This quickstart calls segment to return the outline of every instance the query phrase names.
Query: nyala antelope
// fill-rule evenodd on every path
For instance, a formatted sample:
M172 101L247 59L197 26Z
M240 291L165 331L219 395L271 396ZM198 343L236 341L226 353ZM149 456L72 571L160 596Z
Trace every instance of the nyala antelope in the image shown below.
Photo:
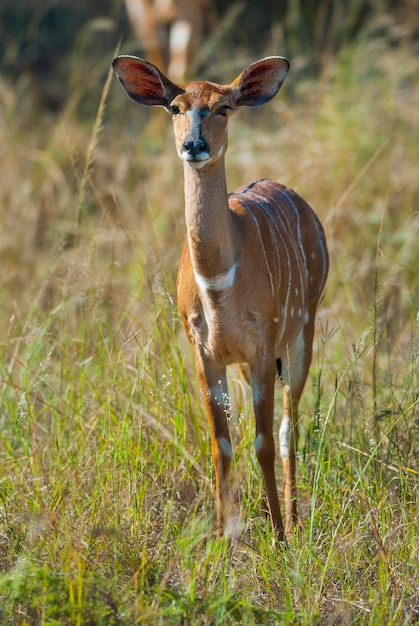
M132 56L118 56L112 65L125 91L136 102L145 106L163 106L172 115L177 153L183 162L184 174L186 236L177 279L178 306L186 333L194 349L197 375L208 415L216 483L216 513L217 535L222 534L229 508L229 475L232 458L232 451L227 418L228 409L226 367L234 363L249 364L255 420L255 451L262 470L272 524L280 541L291 534L297 519L295 455L298 441L298 406L310 365L316 310L323 291L328 271L328 255L323 228L312 209L296 192L284 185L265 179L250 183L231 194L227 193L225 171L228 119L241 107L257 107L271 100L279 90L288 72L289 64L285 58L275 56L256 61L244 69L234 81L226 85L203 81L195 81L185 85L174 84L153 64ZM279 434L279 448L283 464L284 484L285 526L281 514L274 469L275 448L273 430L274 386L279 367L283 381L283 411Z

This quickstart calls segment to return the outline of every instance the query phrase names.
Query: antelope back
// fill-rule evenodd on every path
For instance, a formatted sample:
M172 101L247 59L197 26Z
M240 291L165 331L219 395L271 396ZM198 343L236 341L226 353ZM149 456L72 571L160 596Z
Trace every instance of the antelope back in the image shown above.
M246 231L242 257L246 263L246 272L249 277L249 290L267 303L271 301L280 326L276 341L277 345L291 342L305 321L308 311L315 309L324 288L328 271L328 255L323 227L311 207L293 190L284 185L268 180L260 180L241 188L229 195L229 207L238 214L247 216L247 221L252 223Z

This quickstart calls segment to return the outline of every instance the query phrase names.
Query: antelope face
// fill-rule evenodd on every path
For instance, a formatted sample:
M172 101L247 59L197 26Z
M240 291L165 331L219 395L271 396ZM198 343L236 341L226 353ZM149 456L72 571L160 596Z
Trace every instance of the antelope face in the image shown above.
M176 141L177 152L180 158L191 167L195 169L200 169L216 161L224 156L228 143L227 128L228 116L236 110L235 98L229 89L208 82L196 82L188 85L184 93L177 95L167 107L172 116Z

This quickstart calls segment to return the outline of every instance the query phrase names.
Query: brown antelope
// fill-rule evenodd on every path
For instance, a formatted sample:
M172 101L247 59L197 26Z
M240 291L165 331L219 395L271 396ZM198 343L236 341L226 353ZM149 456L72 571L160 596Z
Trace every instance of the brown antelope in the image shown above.
M191 61L197 53L203 34L206 19L214 24L215 15L211 5L211 0L125 0L125 4L130 23L134 34L144 48L147 59L169 73L174 80L184 80Z
M197 374L208 414L216 483L217 535L222 534L230 502L228 482L232 451L227 418L228 408L226 366L235 363L248 363L250 370L256 428L255 451L263 473L272 524L281 540L284 534L274 471L275 449L273 431L274 385L278 368L284 381L282 418L279 435L279 446L284 470L285 535L291 534L297 519L295 462L298 434L298 405L310 366L316 309L325 284L328 271L328 255L323 228L310 206L290 188L269 180L258 180L228 195L226 190L225 163L228 118L240 108L259 106L272 99L281 87L289 68L288 60L280 57L269 57L251 64L229 85L201 81L179 86L173 83L152 64L134 57L120 56L114 60L113 67L127 94L138 103L147 106L161 105L169 111L173 120L177 152L184 165L186 237L177 280L179 310L188 337L194 348Z

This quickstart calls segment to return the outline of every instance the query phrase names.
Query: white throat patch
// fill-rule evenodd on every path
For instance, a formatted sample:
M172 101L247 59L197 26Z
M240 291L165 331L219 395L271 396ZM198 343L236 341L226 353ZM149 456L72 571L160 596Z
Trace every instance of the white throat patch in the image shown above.
M222 291L228 289L232 287L234 283L236 270L237 268L237 263L234 263L230 268L230 269L214 277L210 278L203 277L194 270L195 279L200 290L203 292L210 290L217 291Z

